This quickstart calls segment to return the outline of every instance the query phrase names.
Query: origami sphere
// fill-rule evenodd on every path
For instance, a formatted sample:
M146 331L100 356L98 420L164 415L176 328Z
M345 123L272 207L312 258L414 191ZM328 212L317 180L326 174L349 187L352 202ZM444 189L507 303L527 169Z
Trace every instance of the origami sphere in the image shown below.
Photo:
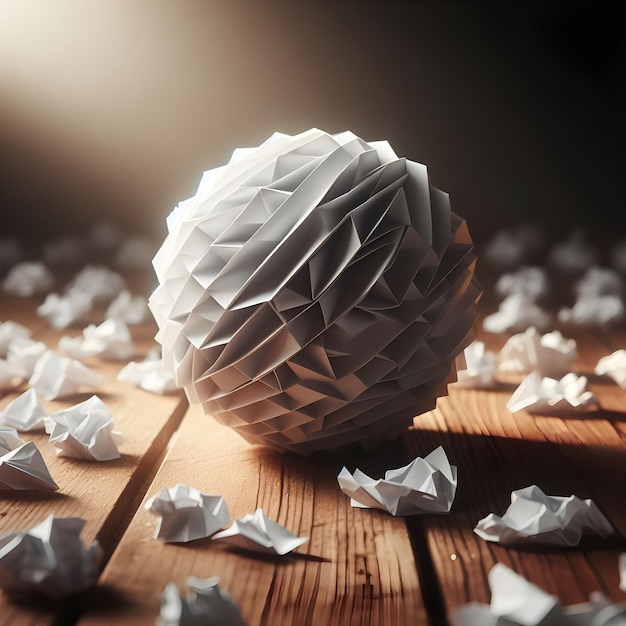
M314 129L295 136L275 134L257 148L236 149L228 165L205 172L195 197L180 203L167 219L169 233L153 262L160 283L150 299L166 366L192 402L201 403L205 412L238 432L246 440L304 454L360 442L367 444L398 433L418 414L431 409L455 377L454 358L469 343L480 289L474 278L475 254L465 223L450 210L448 195L429 185L426 166L396 156L388 142L366 142L348 131L333 135Z

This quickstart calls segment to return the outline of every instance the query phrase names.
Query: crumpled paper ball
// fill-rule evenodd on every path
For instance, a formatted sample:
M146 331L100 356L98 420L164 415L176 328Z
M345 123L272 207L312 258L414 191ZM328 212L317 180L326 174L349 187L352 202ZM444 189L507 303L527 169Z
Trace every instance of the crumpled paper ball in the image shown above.
M158 325L165 366L194 403L250 441L304 454L360 442L366 444L396 434L410 424L415 415L431 409L454 377L454 358L470 341L480 289L474 277L475 254L465 222L451 211L448 195L429 184L426 166L397 156L386 141L367 143L348 131L333 135L315 129L293 136L276 133L257 148L236 149L228 165L205 172L195 196L179 204L167 219L169 233L153 262L159 282L149 304Z

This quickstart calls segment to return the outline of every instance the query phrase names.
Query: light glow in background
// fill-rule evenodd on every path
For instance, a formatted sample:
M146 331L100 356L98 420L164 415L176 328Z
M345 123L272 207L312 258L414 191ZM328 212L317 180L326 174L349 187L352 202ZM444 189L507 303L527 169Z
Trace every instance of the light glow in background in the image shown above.
M35 237L83 228L103 215L135 232L162 233L165 216L176 202L192 194L203 170L223 164L236 146L256 145L276 130L295 134L314 126L333 132L349 129L368 140L388 139L399 154L427 164L434 184L451 193L453 208L467 218L477 239L503 224L521 219L542 221L554 229L567 215L580 220L599 203L619 213L624 198L611 188L612 147L597 145L593 114L585 116L586 132L567 127L579 151L598 148L592 163L604 158L602 181L585 177L563 144L563 134L551 127L551 112L561 104L545 90L506 42L513 38L502 28L516 18L513 9L495 9L492 4L351 1L335 2L273 2L201 0L0 0L0 203L6 230ZM553 77L568 99L569 115L575 119L580 109L579 94L587 85L566 80L558 68ZM600 101L598 119L612 112ZM605 131L619 141L621 129Z

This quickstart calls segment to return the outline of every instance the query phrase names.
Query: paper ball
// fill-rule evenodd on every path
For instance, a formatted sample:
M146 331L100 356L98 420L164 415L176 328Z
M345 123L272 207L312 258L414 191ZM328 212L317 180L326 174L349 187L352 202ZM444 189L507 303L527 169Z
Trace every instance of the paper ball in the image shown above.
M192 402L201 403L205 412L238 432L246 440L304 454L360 442L366 444L395 435L411 423L415 415L431 409L455 376L454 359L470 341L480 289L474 278L475 255L465 222L451 212L447 194L429 185L426 166L397 156L387 141L366 142L348 131L333 135L314 129L295 136L275 134L257 148L236 149L228 165L205 172L195 196L179 204L167 219L169 233L153 262L159 282L149 302L158 325L164 363Z

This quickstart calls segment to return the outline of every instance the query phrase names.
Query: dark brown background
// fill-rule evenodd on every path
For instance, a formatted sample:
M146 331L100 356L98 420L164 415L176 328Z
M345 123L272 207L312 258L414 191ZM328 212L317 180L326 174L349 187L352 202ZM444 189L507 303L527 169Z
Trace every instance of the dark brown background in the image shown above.
M84 229L98 217L106 216L127 230L162 236L165 216L176 202L193 194L202 171L224 163L235 146L257 145L275 130L296 133L314 126L333 132L349 129L366 139L388 139L399 154L427 164L433 184L451 193L454 210L466 217L476 240L482 240L502 225L530 219L546 226L555 235L575 224L614 234L626 232L626 197L624 167L626 85L625 11L623 3L598 1L473 3L469 2L331 1L109 0L0 0L0 204L3 218L1 235L17 233L34 239Z

